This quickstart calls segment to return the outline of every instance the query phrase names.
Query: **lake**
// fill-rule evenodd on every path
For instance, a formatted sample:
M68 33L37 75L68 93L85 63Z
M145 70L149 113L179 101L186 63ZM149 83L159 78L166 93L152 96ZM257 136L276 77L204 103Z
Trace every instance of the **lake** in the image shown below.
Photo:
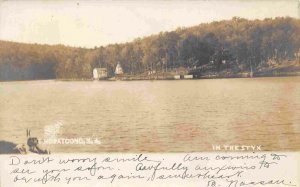
M53 152L62 152L66 153L81 152L179 152L212 151L212 145L262 145L263 150L300 150L300 77L274 77L276 78L219 79L164 81L59 81L52 80L42 81L0 82L0 140L22 143L26 143L26 128L31 129L31 135L42 139L53 134L60 138L97 138L102 144L87 145L69 144L43 145Z

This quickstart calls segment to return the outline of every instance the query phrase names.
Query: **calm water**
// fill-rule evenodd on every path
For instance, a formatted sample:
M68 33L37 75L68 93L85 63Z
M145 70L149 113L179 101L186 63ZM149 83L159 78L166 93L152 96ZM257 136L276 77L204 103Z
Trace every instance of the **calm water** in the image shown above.
M300 77L282 78L229 79L173 81L89 82L36 81L16 82L8 82L0 83L0 140L12 141L18 143L24 143L26 139L25 129L30 128L33 136L43 139L47 127L52 127L59 122L63 125L57 131L59 138L97 137L103 143L99 145L54 145L46 146L54 152L71 152L138 151L164 151L169 152L192 151L212 151L211 144L226 144L263 145L263 150L300 150Z

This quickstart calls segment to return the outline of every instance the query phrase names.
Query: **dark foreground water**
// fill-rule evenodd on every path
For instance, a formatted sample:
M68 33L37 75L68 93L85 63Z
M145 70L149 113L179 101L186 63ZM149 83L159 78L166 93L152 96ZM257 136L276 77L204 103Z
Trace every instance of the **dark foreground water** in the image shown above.
M154 81L106 82L72 82L50 81L0 82L0 140L22 143L26 143L26 128L31 129L31 135L36 136L40 139L66 138L70 139L89 138L101 140L101 144L87 145L68 144L44 145L54 152L89 152L126 151L130 152L145 151L179 152L188 151L212 151L211 144L230 145L263 145L263 150L300 150L300 77L282 78L225 79L205 80Z

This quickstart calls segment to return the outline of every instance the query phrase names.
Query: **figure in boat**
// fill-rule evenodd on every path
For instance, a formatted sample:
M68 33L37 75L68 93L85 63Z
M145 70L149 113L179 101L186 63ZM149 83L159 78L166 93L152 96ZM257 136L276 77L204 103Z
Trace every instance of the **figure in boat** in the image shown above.
M31 134L31 131L27 129L26 131L27 135L27 144L29 148L29 151L33 153L42 154L50 154L50 151L41 149L38 144L39 144L39 142L37 138L35 137L31 137L30 132Z

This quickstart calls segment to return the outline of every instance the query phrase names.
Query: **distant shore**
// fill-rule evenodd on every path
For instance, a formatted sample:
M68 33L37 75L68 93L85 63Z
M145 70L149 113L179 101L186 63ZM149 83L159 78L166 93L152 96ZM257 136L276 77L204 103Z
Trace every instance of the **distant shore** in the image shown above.
M300 76L300 71L298 72L277 72L276 74L268 73L253 73L252 77L250 72L246 72L237 74L222 74L218 75L214 74L210 75L205 75L191 79L176 79L173 77L164 77L162 76L145 78L137 77L133 76L129 77L116 78L114 77L106 79L99 80L87 79L54 79L57 81L130 81L157 80L191 80L210 79L217 79L236 78L251 78L270 77L285 77Z
M185 73L167 72L159 72L155 74L147 75L143 74L133 75L126 75L116 76L105 79L98 81L127 81L150 80L187 80L194 79L192 80L199 79L213 79L236 78L244 78L267 77L281 77L300 76L300 64L292 64L288 65L278 66L273 67L263 68L252 72L248 71L240 72L233 72L229 70L224 70L220 72L207 71L205 72L193 72L193 73L186 71ZM62 81L95 81L92 79L56 79ZM189 75L191 76L185 79L184 75Z
M113 77L106 79L98 80L82 78L83 79L44 79L24 80L6 80L4 81L0 80L0 84L2 82L15 82L36 81L45 81L50 80L68 82L77 81L77 82L81 81L82 82L103 81L107 82L114 81L142 81L149 80L153 81L158 80L190 80L211 79L220 79L241 78L252 78L273 77L295 77L300 76L300 71L296 72L285 72L269 73L267 72L263 73L257 72L259 73L254 72L252 77L250 72L246 72L235 74L217 74L205 75L191 79L176 79L173 77L168 76L168 77L159 76L157 77L147 77L149 78L143 77L136 77L136 76L117 78Z
M214 71L210 70L206 71L190 71L186 70L183 72L174 71L164 72L159 72L152 74L148 74L144 73L133 75L124 74L122 75L109 77L105 79L95 80L91 77L92 78L62 78L44 79L40 79L8 80L0 80L0 82L26 81L44 80L67 81L128 81L151 80L184 80L207 79L213 79L236 78L244 78L267 77L281 77L300 76L300 62L294 62L288 64L280 65L276 65L276 66L257 69L253 72L247 71L234 71L230 69L219 71Z

